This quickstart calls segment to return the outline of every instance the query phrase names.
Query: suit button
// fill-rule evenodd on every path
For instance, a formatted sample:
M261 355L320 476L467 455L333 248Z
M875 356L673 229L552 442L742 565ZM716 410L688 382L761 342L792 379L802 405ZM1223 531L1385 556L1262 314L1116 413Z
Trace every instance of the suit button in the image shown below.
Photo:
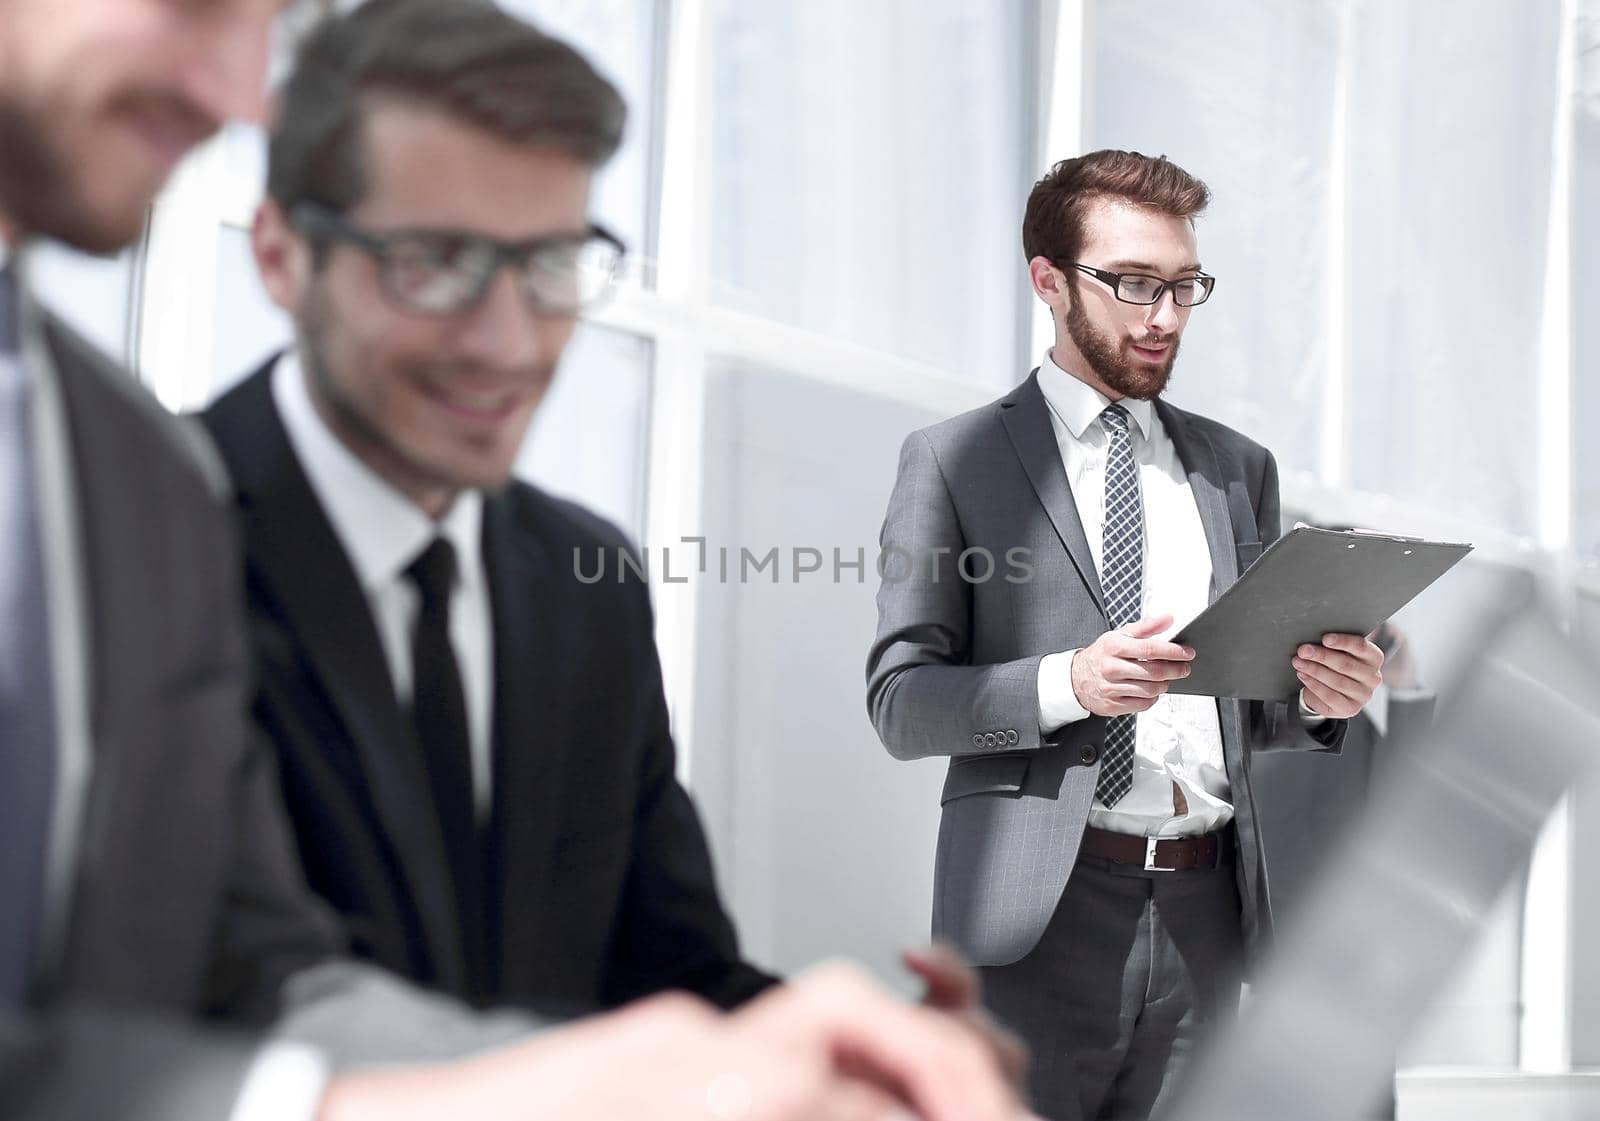
M996 746L996 736L992 733L987 733L984 735L985 747L992 747Z
M984 739L982 733L978 734L973 734L972 741L975 747L984 747Z
M1016 746L1019 742L1019 736L1016 730L1013 729L1006 732L1006 743L1011 746Z
M1095 744L1085 744L1080 749L1080 758L1084 764L1093 764L1099 758L1099 747Z

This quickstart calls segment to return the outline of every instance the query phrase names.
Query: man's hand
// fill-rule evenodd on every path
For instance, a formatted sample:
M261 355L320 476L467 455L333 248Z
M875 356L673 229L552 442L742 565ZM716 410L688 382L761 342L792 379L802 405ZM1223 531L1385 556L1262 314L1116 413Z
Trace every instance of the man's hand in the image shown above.
M1022 1110L984 1042L949 1017L893 999L852 967L828 964L773 989L728 1016L693 998L676 994L653 998L461 1063L351 1075L334 1082L325 1098L318 1121L435 1121L439 1118L469 1117L476 1121L558 1118L570 1121L895 1121L910 1115L929 1121L1016 1121Z
M1416 660L1407 637L1404 632L1391 623L1385 623L1378 628L1370 638L1382 649L1386 651L1382 671L1383 680L1394 690L1405 691L1418 689L1420 684Z
M1172 615L1147 616L1121 629L1102 634L1094 643L1077 651L1071 663L1072 686L1079 703L1092 714L1109 717L1147 711L1168 688L1168 682L1188 676L1194 649L1152 637L1172 625Z
M1367 704L1382 679L1383 653L1369 638L1359 635L1333 633L1324 635L1320 645L1300 645L1292 663L1303 686L1302 698L1309 709L1324 717L1340 719L1354 717Z
M732 1015L729 1025L787 1051L832 1058L831 1077L879 1089L895 1107L897 1119L907 1111L923 1121L958 1121L981 1118L1014 1121L1024 1115L987 1039L944 1013L907 1004L890 996L852 965L828 964L809 971L790 983L771 989ZM796 1119L829 1115L801 1109L790 1113L761 1115Z
M942 1012L967 1025L987 1043L1001 1068L1013 1085L1020 1087L1028 1062L1027 1050L1017 1037L999 1025L982 1007L980 984L977 974L948 946L936 943L926 948L902 952L902 963L922 980L927 987L921 1005Z

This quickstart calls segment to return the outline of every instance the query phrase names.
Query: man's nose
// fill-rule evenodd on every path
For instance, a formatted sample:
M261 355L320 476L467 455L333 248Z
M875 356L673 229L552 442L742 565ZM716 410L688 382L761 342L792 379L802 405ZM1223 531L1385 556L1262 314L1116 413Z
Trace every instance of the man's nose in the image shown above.
M1149 307L1145 319L1147 326L1162 333L1168 333L1176 330L1179 323L1180 315L1173 289L1168 289L1162 292L1156 303Z
M496 273L479 303L470 312L457 343L486 362L499 366L521 369L542 366L553 357L550 351L558 349L571 324L571 317L544 313L532 305L514 269L502 267Z

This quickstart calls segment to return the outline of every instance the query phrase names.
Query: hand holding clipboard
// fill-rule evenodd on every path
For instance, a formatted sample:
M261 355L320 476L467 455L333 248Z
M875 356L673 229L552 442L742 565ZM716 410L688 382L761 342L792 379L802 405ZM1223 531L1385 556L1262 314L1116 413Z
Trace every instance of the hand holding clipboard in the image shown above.
M1471 552L1471 546L1365 532L1299 527L1275 541L1245 573L1171 640L1195 650L1188 675L1170 682L1169 692L1278 701L1295 701L1301 685L1293 661L1300 645L1321 643L1325 634L1366 635Z

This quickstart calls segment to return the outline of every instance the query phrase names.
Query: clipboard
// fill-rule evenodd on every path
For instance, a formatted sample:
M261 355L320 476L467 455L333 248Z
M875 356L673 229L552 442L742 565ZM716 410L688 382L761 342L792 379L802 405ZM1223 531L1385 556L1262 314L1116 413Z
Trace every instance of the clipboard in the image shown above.
M1361 531L1338 531L1302 526L1279 538L1212 604L1171 639L1196 650L1189 677L1168 683L1172 693L1292 702L1301 685L1290 661L1299 645L1319 642L1325 633L1368 634L1470 553L1473 546Z

